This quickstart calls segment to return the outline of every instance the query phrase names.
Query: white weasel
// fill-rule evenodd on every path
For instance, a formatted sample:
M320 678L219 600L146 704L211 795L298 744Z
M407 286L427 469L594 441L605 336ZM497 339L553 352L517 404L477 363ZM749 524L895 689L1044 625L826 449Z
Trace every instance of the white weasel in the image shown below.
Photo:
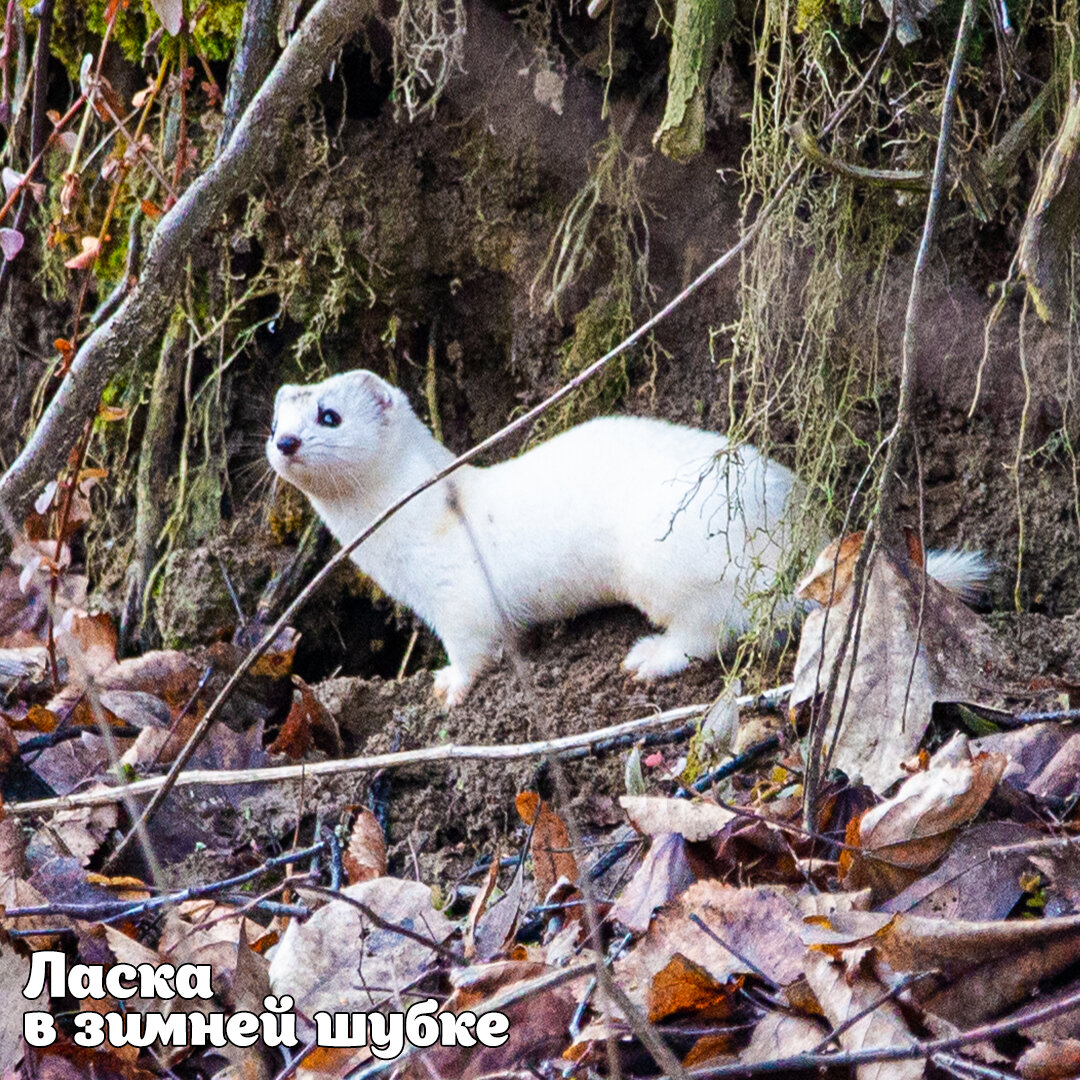
M608 416L579 425L512 459L488 468L465 466L409 503L353 552L352 558L385 592L414 610L443 641L450 664L436 674L435 689L451 706L463 701L476 677L496 662L509 620L513 628L563 618L594 607L628 602L642 611L662 632L639 638L622 662L637 678L652 679L681 671L692 657L709 657L748 622L747 597L771 585L791 549L796 480L792 472L746 445L735 448L721 435L653 419ZM267 456L276 473L303 491L336 538L345 544L384 509L454 459L414 414L404 394L371 372L356 369L310 386L285 385L278 391ZM949 587L968 587L987 573L979 557L931 552L927 569Z

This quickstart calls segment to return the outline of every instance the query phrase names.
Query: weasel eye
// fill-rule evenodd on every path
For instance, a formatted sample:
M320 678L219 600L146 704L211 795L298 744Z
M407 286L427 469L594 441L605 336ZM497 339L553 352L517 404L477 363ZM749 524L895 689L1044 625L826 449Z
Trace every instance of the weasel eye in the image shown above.
M335 428L341 424L341 416L335 411L331 409L320 408L318 414L318 425Z

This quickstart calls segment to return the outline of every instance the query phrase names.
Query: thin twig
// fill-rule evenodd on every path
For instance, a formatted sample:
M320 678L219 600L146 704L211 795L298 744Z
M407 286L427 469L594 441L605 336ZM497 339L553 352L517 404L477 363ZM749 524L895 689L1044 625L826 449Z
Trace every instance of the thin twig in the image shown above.
M990 1040L1028 1026L1061 1016L1080 1007L1080 990L1067 997L1038 1009L1012 1015L1006 1019L968 1029L955 1036L926 1041L915 1041L906 1045L876 1047L833 1053L802 1053L751 1064L729 1064L692 1070L690 1076L695 1080L714 1080L721 1077L749 1076L793 1070L814 1070L827 1068L856 1066L876 1062L929 1058L939 1053Z
M841 647L836 656L822 707L812 717L812 730L804 793L804 820L809 828L815 822L822 774L820 756L826 727L829 723L841 666L853 633L857 635L855 616L864 606L864 583L869 581L868 568L872 557L871 534L888 550L900 546L899 525L895 518L899 477L897 472L901 445L912 424L912 403L915 383L914 368L925 271L928 262L947 176L948 158L959 80L968 41L977 13L976 0L965 0L942 104L942 115L924 227L914 266L901 346L901 367L896 421L884 440L886 451L875 517L857 561L852 586L856 600L850 612ZM849 679L835 722L834 745L838 736L855 666L854 655L848 667Z

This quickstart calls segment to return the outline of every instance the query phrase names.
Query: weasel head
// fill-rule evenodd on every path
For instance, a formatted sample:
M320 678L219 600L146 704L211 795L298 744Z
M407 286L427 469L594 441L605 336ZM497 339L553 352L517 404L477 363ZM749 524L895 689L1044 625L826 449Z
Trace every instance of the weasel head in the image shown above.
M277 474L309 495L331 503L377 483L381 471L388 467L384 459L399 414L410 411L404 394L367 370L357 370L333 376L312 386L284 385L279 389L275 401L273 425L266 446L267 459Z

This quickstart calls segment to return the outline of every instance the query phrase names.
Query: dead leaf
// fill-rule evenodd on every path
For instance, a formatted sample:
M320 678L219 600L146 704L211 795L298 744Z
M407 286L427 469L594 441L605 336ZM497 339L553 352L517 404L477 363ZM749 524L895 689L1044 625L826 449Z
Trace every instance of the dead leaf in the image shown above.
M934 702L978 702L987 696L986 686L1000 684L1007 667L1005 656L988 626L952 592L931 578L925 579L925 604L920 604L924 575L910 563L902 565L887 552L876 553L869 571L856 664L852 672L850 647L841 662L838 684L842 691L850 683L849 693L837 693L823 746L830 747L841 703L847 703L831 764L881 793L904 774L900 764L915 753L926 729ZM830 607L811 611L803 626L791 695L792 707L801 706L824 692L844 638L855 590L850 589Z
M710 801L703 799L690 800L648 796L621 796L619 801L635 829L646 835L654 836L675 832L690 842L704 841L718 834L736 815Z
M906 780L893 797L866 811L859 820L855 842L859 848L877 858L865 858L854 855L845 880L847 888L872 887L877 897L894 895L942 858L951 845L958 829L976 816L989 798L1005 770L1007 760L1004 755L984 753L973 759L933 767Z
M171 36L175 36L179 34L182 26L184 9L183 0L151 0L152 5L166 32Z
M25 1049L23 1038L23 1018L27 1012L48 1010L49 998L45 991L35 1000L27 1000L21 991L27 984L30 972L30 962L26 953L4 933L0 938L0 997L6 1004L0 1012L0 1076L11 1077L18 1075L16 1068L23 1057Z
M69 854L78 860L83 867L87 866L118 824L119 818L117 805L111 803L98 806L78 807L56 811L45 828L59 841L61 854Z
M648 929L654 911L666 904L680 894L697 879L686 853L686 841L680 834L671 833L655 837L643 861L612 907L609 916L636 933L643 933Z
M663 968L654 975L649 987L648 1002L648 1020L656 1023L678 1014L690 1014L701 1020L716 1020L729 1018L734 1011L732 999L741 984L741 979L731 979L724 983L718 982L700 965L677 952Z
M1038 775L1028 786L1028 791L1037 798L1062 803L1071 803L1080 789L1080 734L1073 734L1057 752Z
M5 261L13 260L21 251L25 243L25 238L22 232L8 227L0 227L0 253Z
M283 934L270 964L270 984L274 995L289 994L294 998L296 1011L309 1016L321 1009L331 1012L371 1010L390 1000L406 1004L423 996L419 990L405 991L438 955L424 943L397 932L376 927L361 911L340 899L324 904L306 922L292 921ZM455 928L432 904L431 890L422 883L384 877L343 888L342 894L365 904L387 923L404 926L441 945Z
M341 754L341 742L337 724L332 715L318 699L309 685L297 676L293 676L293 705L277 737L267 750L270 754L282 753L297 761L307 756L315 745L335 756Z
M810 1051L819 1045L825 1033L824 1029L811 1018L796 1013L776 1011L767 1013L755 1026L750 1042L740 1055L740 1060L747 1065L778 1059Z
M883 911L971 921L1004 919L1024 893L1018 881L1028 857L1024 853L996 854L991 849L1020 843L1037 838L1041 834L1028 826L1007 822L987 822L970 827L958 836L944 862L930 874L920 877L898 895L880 906Z
M874 912L840 912L826 919L812 919L801 931L807 945L836 957L855 951L872 951L874 958L897 972L942 971L949 981L942 989L929 980L911 989L926 1008L963 1028L1000 1014L1024 999L1041 980L1058 974L1074 962L1080 948L1080 916L1044 919L970 922Z
M567 1030L588 977L584 975L575 983L543 988L500 1010L509 1018L508 1039L501 1047L459 1047L437 1048L416 1054L404 1064L400 1080L478 1080L482 1077L515 1075L529 1063L558 1056L568 1041ZM455 969L450 979L455 988L445 1006L446 1011L457 1013L467 1009L478 1012L497 993L546 974L550 969L541 964L508 961L465 969Z
M88 269L93 265L101 249L101 242L97 236L84 236L81 241L81 253L65 261L64 266L70 269L77 270Z
M1017 1062L1017 1070L1025 1080L1066 1080L1080 1076L1080 1039L1065 1039L1048 1042L1039 1042L1027 1050Z
M497 847L483 882L472 901L465 925L463 936L464 957L469 961L475 958L477 949L476 934L478 921L486 909L489 900L497 885L501 858L499 848Z
M803 917L790 891L779 887L735 888L710 879L693 884L657 914L639 945L614 963L617 979L635 1003L643 1007L652 978L677 954L692 958L720 985L733 976L751 974L755 968L777 985L785 986L802 976L802 943ZM711 935L689 919L692 913L708 926Z
M382 829L373 812L366 808L361 808L353 824L348 847L344 855L344 865L350 885L384 876L387 869L387 849Z
M886 988L875 979L860 971L852 971L843 963L835 962L821 953L809 953L805 960L806 977L823 1011L833 1028L845 1023L880 1000ZM894 1047L912 1045L915 1041L895 1001L886 1000L855 1021L837 1037L845 1050L859 1050L874 1047ZM919 1080L924 1074L924 1062L916 1059L878 1062L858 1066L855 1073L859 1080Z
M531 850L537 890L539 897L546 897L561 879L575 885L578 881L579 868L572 852L569 833L561 818L535 792L521 792L515 800L517 811L526 825L533 825L534 820Z

